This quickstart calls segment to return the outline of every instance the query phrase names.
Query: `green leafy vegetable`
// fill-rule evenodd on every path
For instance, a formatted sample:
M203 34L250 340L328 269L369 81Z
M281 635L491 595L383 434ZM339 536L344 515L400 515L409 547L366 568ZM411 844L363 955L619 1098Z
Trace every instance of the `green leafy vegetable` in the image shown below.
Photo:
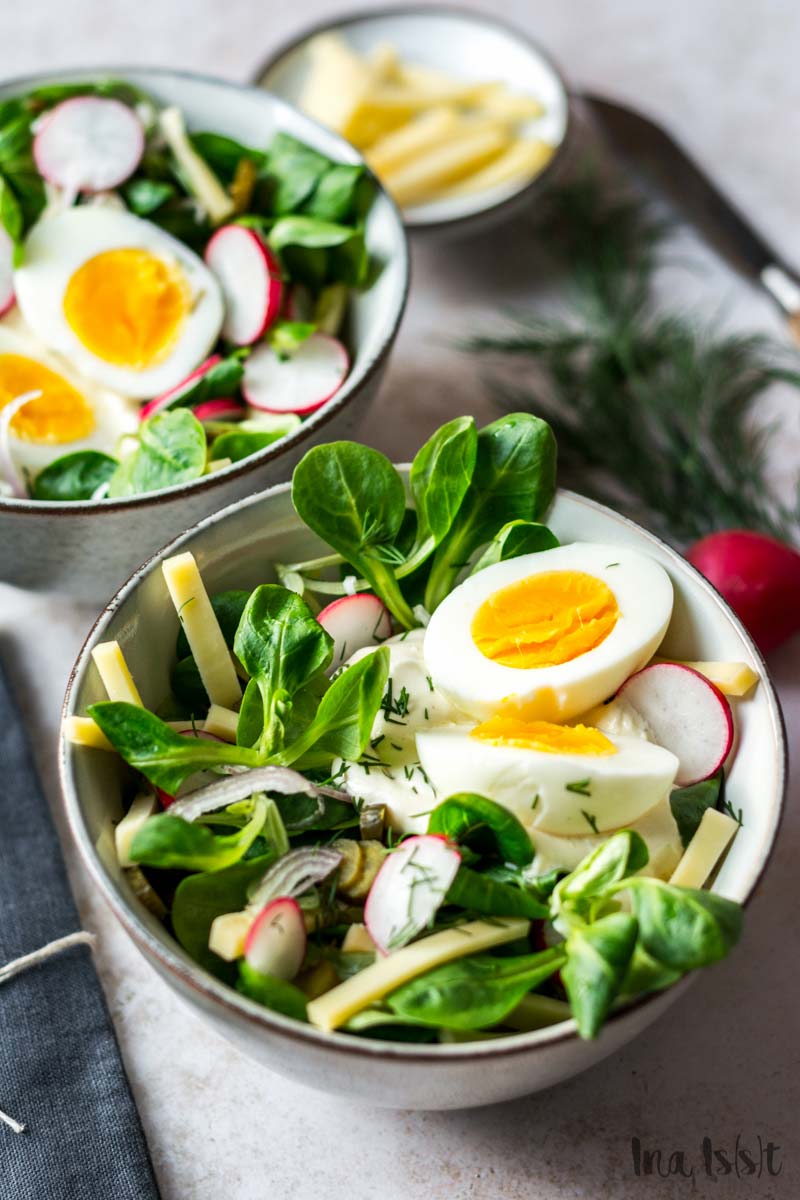
M461 417L453 420L438 429L416 455L411 467L409 482L415 504L417 523L415 543L402 570L403 575L409 573L429 556L450 530L470 484L475 467L478 438L473 417Z
M214 594L210 598L212 608L227 646L232 650L237 629L250 596L252 592L242 589L231 589ZM189 643L182 625L176 641L176 656L181 659L190 654Z
M538 986L563 966L566 957L560 948L552 948L530 955L502 958L480 955L449 962L405 984L387 997L386 1003L393 1012L401 1016L445 1028L470 1030L498 1024L512 1011L527 992Z
M550 909L530 891L495 880L489 875L461 866L447 893L445 902L489 916L519 916L531 919L546 919Z
M268 235L269 244L280 256L292 277L314 288L319 287L326 283L343 282L355 287L365 283L369 262L363 231L359 228L321 220L310 216L285 216L276 221Z
M457 516L448 533L436 550L425 594L425 608L431 613L452 589L460 573L477 549L492 539L503 525L515 520L537 521L547 510L555 493L556 445L549 424L526 413L513 413L496 421L479 431L476 463L471 483Z
M560 543L553 533L542 523L520 520L516 520L508 523L501 528L489 544L473 568L471 574L475 574L498 562L558 547Z
M153 180L146 178L134 178L123 186L122 192L128 208L136 215L143 217L148 217L159 209L168 201L176 196L176 188L172 183L162 180Z
M374 192L374 186L362 166L336 163L329 166L318 182L313 194L303 207L303 213L326 222L340 224L356 223L363 218L371 202Z
M80 501L91 500L109 481L119 465L116 459L95 450L84 450L63 456L53 461L37 475L32 488L33 499L45 501Z
M684 972L715 962L726 956L740 938L742 924L742 911L740 905L712 892L675 886L656 879L641 877L627 881L634 913L638 921L642 946L654 958L666 966Z
M205 472L207 451L205 431L193 414L184 408L158 413L141 424L139 435L140 445L136 451L122 462L110 480L108 493L110 497L128 496L174 486L200 477Z
M271 853L218 871L190 874L178 884L171 911L172 928L179 943L195 961L213 974L232 983L236 976L236 966L224 962L208 948L210 928L215 918L229 912L241 911L247 903L249 887L260 879L275 859Z
M128 703L105 701L90 706L88 711L110 742L128 764L140 771L155 785L171 795L175 794L183 782L198 771L209 769L224 763L253 767L262 764L259 756L252 749L180 735L148 710Z
M440 834L457 843L467 843L483 852L495 853L503 862L525 867L533 860L534 848L529 835L518 819L505 807L487 798L471 793L460 793L450 797L435 808L429 818L427 832Z
M699 826L706 809L718 807L724 777L721 769L716 774L705 780L686 787L673 790L670 795L670 808L679 830L682 844L685 848L693 838Z
M581 1037L596 1038L614 1001L619 993L635 948L638 930L636 918L623 913L611 913L590 925L577 927L570 932L566 945L567 960L561 970L561 976Z
M556 911L572 908L582 911L609 888L645 867L650 859L646 844L639 834L631 830L625 830L612 835L581 862L575 870L563 878L554 888L553 899Z
M243 828L230 835L215 834L207 825L195 823L164 813L151 816L136 833L131 846L130 856L133 861L152 867L181 869L191 871L213 871L231 866L242 858L263 828L267 813L267 799L263 796L255 796L250 804L251 815Z
M169 408L192 408L209 400L233 397L239 391L244 371L243 361L248 351L240 349L226 356L205 371L175 397Z
M292 483L292 498L297 513L306 524L330 545L366 579L405 628L414 627L415 618L403 596L391 566L398 558L396 543L405 515L405 491L399 475L387 458L379 452L356 443L344 441L313 447L295 468Z
M339 757L348 761L358 761L366 748L388 679L389 655L386 647L381 647L350 666L335 678L321 700L313 721L291 746L273 756L273 761L282 765L298 764L299 769L329 766L333 758Z
M306 996L296 985L276 977L262 974L249 965L243 958L238 964L239 975L236 985L237 990L250 999L270 1009L299 1021L306 1021Z

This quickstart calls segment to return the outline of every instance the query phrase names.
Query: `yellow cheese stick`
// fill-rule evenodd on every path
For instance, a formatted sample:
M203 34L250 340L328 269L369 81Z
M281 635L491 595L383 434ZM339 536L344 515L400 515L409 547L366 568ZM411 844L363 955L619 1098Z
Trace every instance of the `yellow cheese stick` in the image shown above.
M725 694L736 697L744 696L759 681L759 676L748 664L741 662L713 661L697 661L677 660L669 658L655 657L653 663L674 663L692 668L704 676Z
M509 145L510 135L506 126L498 125L497 127L467 132L452 139L449 144L421 155L416 160L398 171L384 174L383 182L399 206L405 207L431 200L446 186L483 167L500 154Z
M541 102L535 97L529 94L512 93L505 85L497 85L492 91L488 91L483 97L481 103L482 112L512 122L521 123L541 117L545 110Z
M672 884L685 887L700 888L704 885L723 853L739 829L739 824L731 816L710 808L705 811L698 827L669 881Z
M71 716L65 718L62 727L63 737L72 744L110 751L114 748L92 718L86 717Z
M209 949L225 961L234 961L243 955L247 935L254 919L254 914L246 910L227 913L217 916L212 922L209 933Z
M475 172L441 192L441 198L470 194L507 184L514 183L533 178L547 164L553 153L553 147L538 139L516 141L494 160L481 170Z
M354 144L363 150L371 148L377 140L402 127L418 115L431 107L444 105L454 107L479 107L481 98L485 90L494 86L493 84L459 85L446 92L438 93L424 93L392 85L382 86L367 93L361 102L354 109L342 132Z
M143 707L142 701L118 642L115 640L99 644L92 649L92 657L107 693L109 700L125 702Z
M432 108L410 123L376 141L366 153L367 162L378 175L398 169L423 152L446 143L448 138L460 125L459 117L455 109L442 106Z
M188 138L183 115L180 109L173 106L162 110L159 119L160 130L172 153L191 192L203 207L213 224L221 224L234 213L234 203L208 164L195 150Z
M166 584L187 638L191 652L211 703L232 709L241 700L241 689L231 657L193 555L187 552L168 559L161 565Z
M369 58L363 58L353 51L340 36L332 34L323 34L314 39L310 45L311 70L300 99L300 107L311 116L339 132L344 132L356 111L370 90L392 73L396 66L396 54L391 47L377 46Z
M212 704L208 711L206 718L203 724L203 731L209 733L226 741L235 744L238 721L238 714L232 710L216 704Z
M156 796L152 793L142 793L135 797L128 811L122 819L116 826L114 833L116 853L119 862L122 867L129 867L135 865L130 857L130 851L135 835L158 807Z
M309 1023L327 1031L339 1027L355 1014L396 989L409 980L443 963L468 954L477 953L527 935L530 924L528 920L516 918L499 918L491 922L479 920L433 934L388 955L308 1004L307 1012Z

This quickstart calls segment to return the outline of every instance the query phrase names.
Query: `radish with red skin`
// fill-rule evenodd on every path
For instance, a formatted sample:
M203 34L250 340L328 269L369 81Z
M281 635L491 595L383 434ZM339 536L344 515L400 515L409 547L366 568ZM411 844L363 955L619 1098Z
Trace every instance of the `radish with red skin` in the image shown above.
M0 317L4 316L13 306L15 302L15 296L13 284L14 259L14 245L13 241L4 228L0 224Z
M259 344L245 363L242 390L247 401L252 407L266 412L308 414L319 408L336 394L348 373L349 359L345 347L336 339L328 335L316 332L305 339L291 355L282 357L266 343Z
M769 653L800 630L800 553L795 549L765 534L743 530L732 530L712 534L695 543L686 554L687 559L712 583L740 618L763 653Z
M336 669L357 650L377 645L386 640L392 633L391 618L384 604L373 594L364 593L337 599L325 607L318 615L318 622L334 640L332 668Z
M710 777L724 764L733 743L734 727L730 704L716 686L694 669L678 663L659 663L646 667L632 676L623 684L618 693L645 721L655 743L676 755L680 763L675 782L680 786L686 786Z
M365 904L364 918L367 929L382 954L387 954L406 944L431 923L443 901L461 865L461 856L457 848L444 837L433 833L408 838L388 854L374 880Z
M240 346L254 344L280 315L284 288L279 261L254 230L233 224L224 226L215 232L207 245L204 258L222 288L226 313L221 335L228 341Z
M236 420L245 416L245 407L232 398L217 398L203 402L192 409L195 416L201 423L209 421L221 421Z
M282 897L272 901L263 908L249 929L245 943L244 956L249 966L260 973L288 981L293 979L300 970L305 956L307 940L303 913L297 901L289 897Z
M34 138L32 150L37 169L48 182L73 193L84 192L96 193L116 188L133 174L143 155L145 143L145 135L141 120L129 106L116 99L96 96L79 96L62 101L44 116Z
M179 384L144 404L140 409L139 417L142 421L176 404L189 388L193 384L213 367L222 361L221 354L213 354L205 360Z

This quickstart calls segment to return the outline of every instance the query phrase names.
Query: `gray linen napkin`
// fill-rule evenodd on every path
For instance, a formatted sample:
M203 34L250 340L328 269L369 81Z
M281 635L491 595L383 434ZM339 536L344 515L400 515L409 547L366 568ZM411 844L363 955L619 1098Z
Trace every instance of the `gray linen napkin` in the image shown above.
M74 947L0 985L0 1108L27 1126L19 1135L0 1122L0 1200L159 1200L152 1165L89 946ZM71 895L56 833L33 765L27 738L10 690L0 666L0 966L80 928L79 917Z

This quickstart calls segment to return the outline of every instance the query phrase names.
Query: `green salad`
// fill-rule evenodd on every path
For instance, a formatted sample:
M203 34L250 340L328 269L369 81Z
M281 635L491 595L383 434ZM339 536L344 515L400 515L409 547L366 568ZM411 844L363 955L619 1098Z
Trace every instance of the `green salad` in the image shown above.
M615 1008L724 957L740 938L741 906L706 886L743 823L725 798L724 774L733 746L735 698L757 682L741 664L679 662L658 654L673 613L672 584L661 563L629 545L561 540L548 524L556 486L556 445L548 424L530 414L510 414L479 430L468 416L448 422L420 449L406 478L378 451L349 441L314 447L296 467L291 489L296 513L323 542L314 560L272 564L274 573L255 586L243 567L241 590L209 590L190 552L163 561L165 602L174 604L176 637L170 696L140 696L117 641L95 645L93 658L109 698L68 719L65 733L81 754L118 753L130 767L129 808L114 830L116 853L133 889L200 966L256 1003L327 1032L428 1044L497 1037L574 1018L581 1037L594 1038Z
M46 501L81 501L126 497L190 482L253 455L291 432L336 394L350 371L347 325L349 299L371 276L364 226L375 190L363 166L335 162L284 132L267 133L257 146L246 145L216 130L187 130L184 114L123 81L43 86L0 101L0 495Z

